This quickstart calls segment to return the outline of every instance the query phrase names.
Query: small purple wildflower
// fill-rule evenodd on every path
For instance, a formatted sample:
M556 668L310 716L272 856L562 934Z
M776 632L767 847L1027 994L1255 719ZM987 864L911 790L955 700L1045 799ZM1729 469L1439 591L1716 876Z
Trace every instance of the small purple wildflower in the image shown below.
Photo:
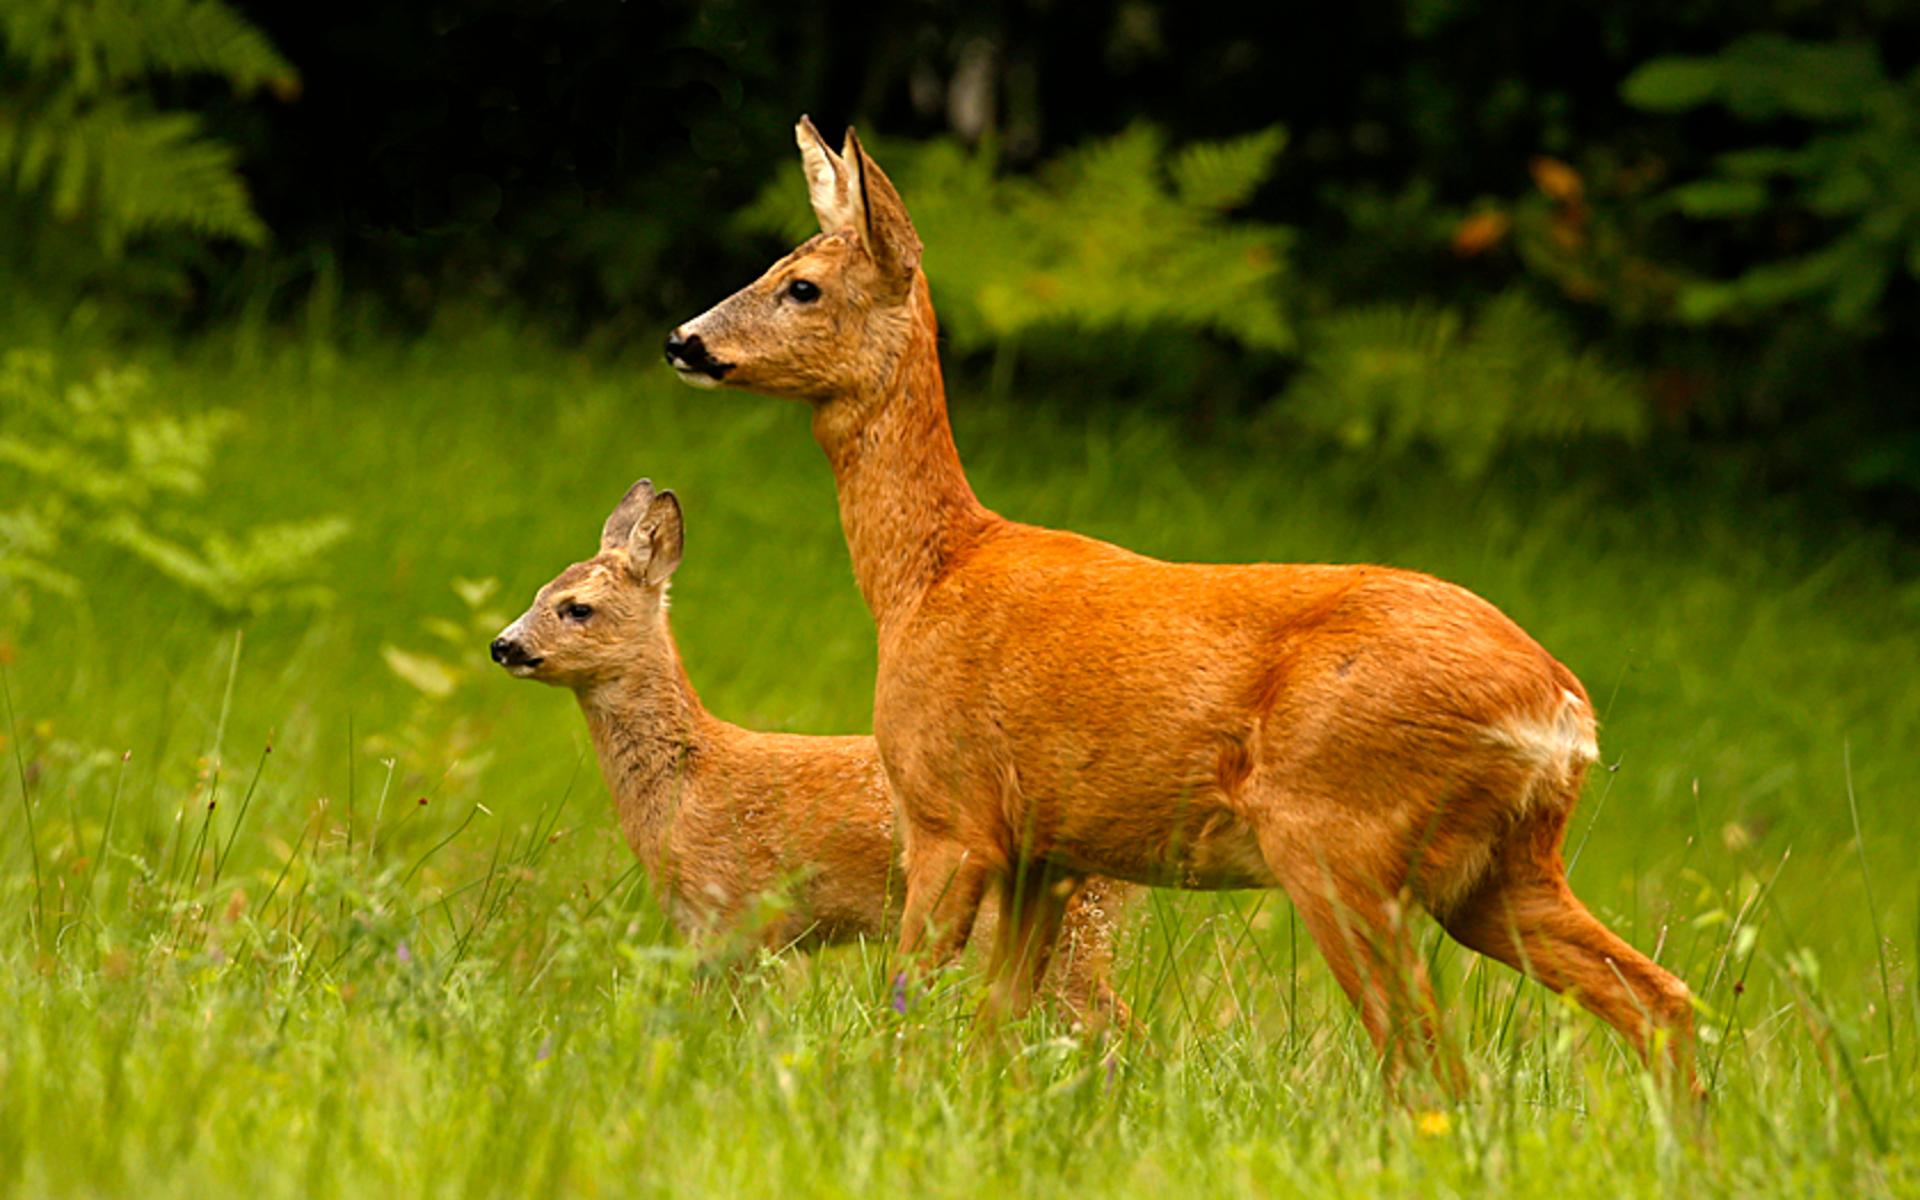
M536 1061L543 1061L549 1058L552 1052L553 1046L553 1041L550 1034L541 1043L536 1052Z
M904 971L895 976L893 981L891 1005L895 1012L903 1016L907 1013L909 1006L907 976Z
M396 946L396 957L400 964L405 965L410 965L413 959L410 949L406 942L402 941Z

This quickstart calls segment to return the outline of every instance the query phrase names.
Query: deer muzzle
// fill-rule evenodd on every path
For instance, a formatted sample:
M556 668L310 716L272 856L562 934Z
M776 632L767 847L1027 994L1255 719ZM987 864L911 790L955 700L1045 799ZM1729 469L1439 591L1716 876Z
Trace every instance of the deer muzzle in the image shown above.
M489 647L492 660L517 676L528 674L544 661L543 657L530 655L522 643L514 638L504 635L495 639Z
M686 334L679 328L668 334L665 344L665 358L685 382L700 387L715 387L733 368L733 364L721 362L713 357L698 334Z

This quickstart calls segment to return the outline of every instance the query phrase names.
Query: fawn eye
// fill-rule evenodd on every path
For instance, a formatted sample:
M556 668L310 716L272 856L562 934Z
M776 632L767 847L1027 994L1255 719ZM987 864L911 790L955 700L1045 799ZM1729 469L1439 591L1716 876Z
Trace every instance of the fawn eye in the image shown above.
M561 613L565 618L577 622L584 622L593 615L593 608L589 605L582 603L574 602L562 606Z
M804 303L810 303L818 299L821 294L821 289L813 282L803 279L795 279L789 283L786 289L787 295L797 302Z

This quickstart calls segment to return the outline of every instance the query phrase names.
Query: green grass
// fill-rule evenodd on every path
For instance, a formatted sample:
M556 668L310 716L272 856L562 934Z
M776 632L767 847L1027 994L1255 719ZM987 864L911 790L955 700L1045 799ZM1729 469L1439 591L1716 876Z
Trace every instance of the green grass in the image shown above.
M1279 896L1157 895L1123 947L1119 982L1147 1031L1112 1047L1076 1041L1039 1016L984 1045L967 1033L972 982L962 974L894 1013L882 946L763 962L739 978L700 976L630 869L570 697L494 673L484 642L560 566L591 551L603 513L640 473L681 493L689 527L673 618L692 676L713 710L745 724L825 733L865 729L874 653L837 528L830 478L796 405L682 389L655 366L592 363L497 331L322 353L225 340L188 350L125 352L152 372L154 403L243 414L204 506L229 523L342 512L355 532L326 562L330 609L267 614L239 634L124 554L82 543L68 568L87 583L79 599L44 597L4 636L10 704L0 841L0 1193L172 1195L871 1194L1485 1194L1912 1194L1920 1185L1920 1029L1911 968L1920 913L1913 747L1920 744L1914 559L1893 541L1723 487L1602 483L1516 469L1475 487L1405 464L1343 465L1264 436L1195 446L1154 418L955 399L958 436L979 493L1000 511L1185 559L1380 560L1446 575L1500 603L1585 678L1602 712L1605 762L1572 828L1575 888L1619 931L1682 973L1699 993L1714 1102L1704 1124L1678 1119L1616 1039L1575 1008L1425 932L1475 1090L1461 1105L1388 1100L1363 1035ZM447 658L451 693L426 697L386 668L383 644ZM476 613L452 589L455 578L500 580Z

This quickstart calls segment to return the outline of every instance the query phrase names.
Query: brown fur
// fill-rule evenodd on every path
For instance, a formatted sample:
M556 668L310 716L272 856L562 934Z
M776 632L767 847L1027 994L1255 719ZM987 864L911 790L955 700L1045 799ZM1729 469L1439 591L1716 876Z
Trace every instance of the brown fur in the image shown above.
M932 306L905 206L852 134L837 156L804 118L797 133L823 232L778 262L759 280L677 331L726 367L725 384L811 402L814 434L832 466L856 577L878 626L875 728L887 772L909 825L904 950L937 960L965 941L964 907L990 877L1009 877L1016 895L1034 871L1074 878L1086 872L1192 888L1284 886L1393 1069L1412 1035L1422 1052L1440 1057L1428 988L1406 926L1409 907L1425 906L1456 939L1576 996L1644 1050L1664 1030L1680 1077L1692 1081L1690 996L1679 981L1607 930L1567 890L1558 846L1594 751L1594 715L1578 679L1488 602L1436 578L1377 566L1168 564L1074 534L1009 522L980 505L963 474L948 424ZM1003 1006L1025 1002L1024 945L1044 946L1058 906L1029 906L1033 929L1002 924L996 954ZM785 291L795 277L818 284L821 297L802 305Z
M736 929L757 897L784 891L790 907L760 932L767 946L814 945L890 935L896 929L903 891L892 801L873 738L756 733L722 721L704 710L681 665L667 620L666 587L680 556L682 528L678 502L642 480L607 520L599 554L560 573L500 638L513 652L497 651L515 675L573 689L584 712L625 839L647 869L675 924L696 938ZM1125 885L1095 885L1070 896L1063 958L1053 973L1052 988L1070 1011L1092 1021L1127 1014L1108 984L1114 926L1133 890ZM592 608L584 621L567 615L575 603Z

